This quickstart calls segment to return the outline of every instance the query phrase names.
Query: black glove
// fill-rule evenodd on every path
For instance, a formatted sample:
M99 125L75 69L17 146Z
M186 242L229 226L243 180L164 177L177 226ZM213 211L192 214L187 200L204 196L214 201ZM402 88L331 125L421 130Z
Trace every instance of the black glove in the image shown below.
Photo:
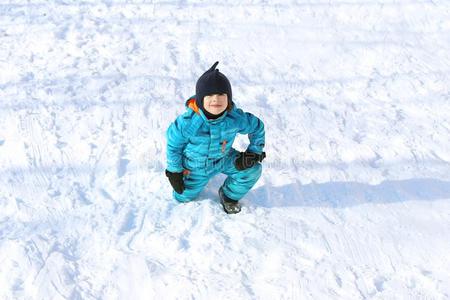
M252 167L258 162L262 162L262 161L266 156L265 151L260 154L253 153L251 152L246 151L244 152L240 152L235 161L235 165L238 170L244 170L248 168Z
M173 188L177 193L182 194L184 190L183 172L177 173L173 173L167 170L166 169L165 173L168 178L170 183Z

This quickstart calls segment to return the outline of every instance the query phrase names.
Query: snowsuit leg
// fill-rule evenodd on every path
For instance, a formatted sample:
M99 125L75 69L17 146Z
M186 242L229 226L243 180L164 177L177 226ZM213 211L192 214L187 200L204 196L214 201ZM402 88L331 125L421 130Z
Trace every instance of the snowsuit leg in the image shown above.
M224 165L224 168L222 172L228 176L223 185L223 191L225 195L231 199L235 200L239 200L243 198L259 179L261 175L262 171L262 167L260 163L255 164L253 167L243 170L237 170L234 164L236 157L239 153L236 149L231 149L232 152L227 161Z
M262 167L260 163L258 163L252 167L241 171L236 169L234 162L239 153L236 149L231 149L231 153L219 161L215 161L214 163L198 164L185 160L184 166L190 170L190 174L184 177L185 190L181 195L174 191L173 190L173 195L176 200L180 202L188 202L196 199L211 178L219 173L223 173L228 176L223 185L223 192L229 198L237 201L244 197L259 179L262 172Z
M185 189L182 194L180 194L173 190L173 196L177 201L182 202L188 202L196 199L200 193L204 188L208 182L210 177L202 170L197 170L193 169L195 170L190 170L190 174L184 177L184 181Z

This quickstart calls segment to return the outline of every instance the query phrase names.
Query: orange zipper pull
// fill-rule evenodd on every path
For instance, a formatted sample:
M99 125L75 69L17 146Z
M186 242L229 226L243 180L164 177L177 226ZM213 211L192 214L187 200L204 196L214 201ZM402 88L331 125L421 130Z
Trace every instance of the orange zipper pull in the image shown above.
M222 143L222 153L226 152L225 151L226 146L227 142L225 139Z

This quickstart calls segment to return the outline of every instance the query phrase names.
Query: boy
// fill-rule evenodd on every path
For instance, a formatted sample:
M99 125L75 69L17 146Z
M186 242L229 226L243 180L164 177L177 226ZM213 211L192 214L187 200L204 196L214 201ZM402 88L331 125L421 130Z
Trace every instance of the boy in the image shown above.
M184 114L177 117L167 130L167 165L166 174L173 189L173 195L176 200L183 202L194 200L203 189L211 177L221 172L228 176L219 190L220 201L226 213L238 213L242 209L238 201L251 189L260 177L262 169L260 162L265 158L264 146L265 140L264 124L260 119L235 107L232 98L231 86L226 76L216 69L217 62L199 78L196 84L196 95L186 101L187 110ZM239 152L231 147L237 133L242 134L248 134L250 144L245 152Z

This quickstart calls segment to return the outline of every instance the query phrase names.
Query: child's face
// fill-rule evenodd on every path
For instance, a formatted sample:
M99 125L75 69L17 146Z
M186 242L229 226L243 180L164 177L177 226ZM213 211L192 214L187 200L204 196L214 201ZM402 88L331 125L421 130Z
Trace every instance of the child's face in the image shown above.
M220 114L221 113L227 108L228 104L228 99L227 94L211 94L213 95L208 95L204 97L203 104L204 108L210 113L216 115Z

